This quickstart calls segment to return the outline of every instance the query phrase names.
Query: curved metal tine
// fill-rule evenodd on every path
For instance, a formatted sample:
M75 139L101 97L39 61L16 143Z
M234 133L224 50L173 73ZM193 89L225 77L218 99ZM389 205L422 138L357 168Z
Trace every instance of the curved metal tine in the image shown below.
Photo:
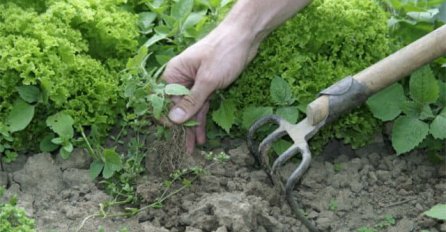
M297 183L310 166L311 160L312 159L308 144L306 143L304 144L299 145L301 146L296 146L300 151L302 155L302 160L298 166L293 172L288 179L286 185L285 190L287 195L291 193Z
M250 128L248 132L248 139L247 137L248 143L248 147L250 151L254 156L257 162L260 163L260 156L258 147L256 147L255 148L254 135L259 128L266 124L270 122L273 122L279 125L279 129L280 128L280 124L282 120L282 118L276 115L269 115L261 118L256 121Z
M302 151L301 150L298 145L292 145L283 153L276 159L272 166L271 171L273 174L277 169L277 168L281 166L300 151Z
M287 201L296 217L305 225L310 232L319 232L316 226L308 220L302 212L300 208L296 199L294 199L292 192L295 186L300 179L310 166L311 160L311 153L307 143L304 143L300 145L295 145L293 149L302 152L302 160L300 164L290 176L287 181L285 188L285 193Z

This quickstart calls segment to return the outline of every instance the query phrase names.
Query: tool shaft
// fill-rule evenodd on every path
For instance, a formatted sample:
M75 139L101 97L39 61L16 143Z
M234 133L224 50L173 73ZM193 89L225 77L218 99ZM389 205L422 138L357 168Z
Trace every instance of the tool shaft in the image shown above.
M313 126L327 119L332 120L349 109L361 104L371 95L379 91L405 77L417 69L430 62L446 54L446 24L414 42L383 59L353 76L353 78L356 82L365 87L366 90L363 94L367 95L354 101L334 101L330 100L331 95L323 94L308 105L307 110L307 117ZM332 112L334 109L340 109L344 112Z

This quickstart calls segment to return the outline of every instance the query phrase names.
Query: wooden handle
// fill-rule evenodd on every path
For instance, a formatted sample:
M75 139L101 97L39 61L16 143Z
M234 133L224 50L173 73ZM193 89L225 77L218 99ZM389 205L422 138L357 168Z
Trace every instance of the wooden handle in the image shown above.
M360 83L368 88L368 94L371 95L379 91L405 77L417 69L430 62L446 54L446 25L443 26L430 33L383 59L371 66L356 74L353 78ZM315 125L327 118L330 113L330 107L329 96L323 95L309 104L307 108L307 116L311 124Z

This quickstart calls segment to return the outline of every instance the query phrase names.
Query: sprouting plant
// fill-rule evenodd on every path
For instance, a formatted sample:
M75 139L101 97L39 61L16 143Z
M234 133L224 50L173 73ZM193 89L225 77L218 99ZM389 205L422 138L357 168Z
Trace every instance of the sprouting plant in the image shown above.
M383 219L374 226L379 229L383 229L393 225L395 225L396 221L394 217L395 216L389 215L385 215Z
M357 229L357 232L376 232L378 231L374 229L369 227L363 226L365 227L361 227Z
M331 211L336 211L338 207L338 203L337 203L336 199L331 199L329 203L328 209Z

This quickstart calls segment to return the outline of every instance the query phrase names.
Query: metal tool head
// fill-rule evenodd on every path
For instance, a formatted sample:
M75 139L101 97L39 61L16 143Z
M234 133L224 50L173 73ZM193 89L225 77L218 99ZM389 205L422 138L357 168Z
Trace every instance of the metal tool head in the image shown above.
M270 115L257 120L251 127L248 133L248 144L250 151L255 157L258 163L266 170L274 185L279 186L284 193L293 211L299 219L299 220L305 224L310 231L318 231L300 212L292 195L292 191L298 182L309 167L311 162L311 154L307 141L325 124L324 122L317 125L312 125L307 118L306 118L297 124L292 124L277 115ZM270 165L268 152L274 142L285 136L286 134L293 140L294 144L287 149L284 153L280 154L278 158ZM277 172L286 162L300 153L303 158L296 168L287 179L285 185ZM274 123L278 125L278 128L271 133L257 146L254 139L255 134L259 129L259 128L268 123Z

